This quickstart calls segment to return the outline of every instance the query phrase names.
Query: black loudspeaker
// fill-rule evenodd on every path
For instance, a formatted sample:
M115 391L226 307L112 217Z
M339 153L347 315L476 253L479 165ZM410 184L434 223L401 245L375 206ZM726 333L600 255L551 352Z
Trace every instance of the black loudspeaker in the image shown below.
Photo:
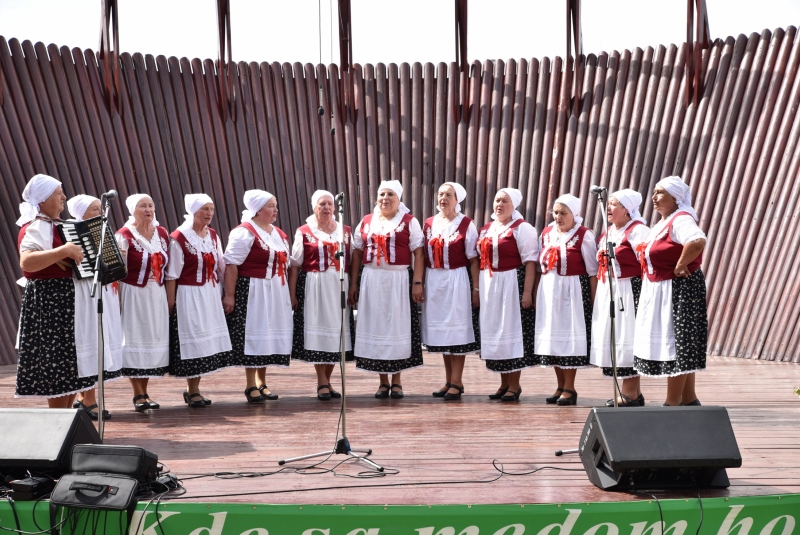
M742 460L726 409L722 407L691 407L594 408L589 414L580 439L579 452L589 480L598 487L605 490L648 489L694 487L729 487L729 482L725 468L741 467Z
M102 441L91 420L83 409L0 409L0 429L4 430L0 450L0 474L7 476L20 476L29 471L34 474L45 473L53 477L57 477L69 471L70 457L73 446L77 444L100 444Z

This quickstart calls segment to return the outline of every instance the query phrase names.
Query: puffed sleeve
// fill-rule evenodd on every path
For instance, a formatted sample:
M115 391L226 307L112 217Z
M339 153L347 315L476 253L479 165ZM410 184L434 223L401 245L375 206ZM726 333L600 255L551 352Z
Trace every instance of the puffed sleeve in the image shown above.
M423 246L424 240L424 236L419 222L415 216L411 221L409 227L410 236L409 237L409 247L412 252L418 249Z
M514 236L516 240L519 253L523 263L532 262L538 262L540 254L540 248L538 235L536 229L527 222L524 222L514 229Z
M217 256L218 261L216 268L217 274L220 280L223 280L226 264L224 259L224 255L221 242L221 239L218 238L216 242Z
M598 268L599 263L597 259L597 251L596 236L592 230L587 230L583 238L581 249L581 254L589 276L597 276Z
M25 234L19 246L19 252L32 251L46 251L52 249L52 243L54 227L51 223L36 219L30 223L25 230Z
M364 241L361 234L361 230L363 223L363 218L357 226L354 231L352 244L354 249L357 249L363 251L364 247Z
M170 238L169 249L169 259L165 276L165 280L176 280L180 278L184 263L184 257L182 248L176 240Z
M304 258L304 238L302 233L299 228L295 231L294 239L292 245L290 257L290 266L302 266Z
M674 241L683 245L696 240L707 240L706 236L695 222L693 217L687 214L685 215L680 215L674 219L671 229L671 237Z
M477 246L478 234L477 229L474 222L470 222L467 229L467 233L465 239L466 256L469 260L478 256Z
M628 235L628 240L634 250L635 250L638 245L646 240L650 230L646 225L642 224L641 225L637 225L632 229Z
M115 233L115 239L117 244L124 263L127 267L128 260L127 258L127 254L129 247L129 243L127 239L119 233Z
M228 244L223 255L226 265L241 265L245 261L251 250L254 240L253 234L245 228L234 228L231 232L229 236Z

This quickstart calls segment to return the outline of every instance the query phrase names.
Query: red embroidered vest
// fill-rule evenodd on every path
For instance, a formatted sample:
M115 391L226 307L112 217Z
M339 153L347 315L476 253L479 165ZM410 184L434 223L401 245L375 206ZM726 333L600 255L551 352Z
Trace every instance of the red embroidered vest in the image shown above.
M313 232L309 225L302 225L298 230L302 234L303 244L303 258L302 271L307 272L319 272L326 271L332 267L337 271L340 269L340 260L335 256L338 251L339 242L327 242L319 239ZM349 226L343 225L345 254L345 271L349 272L350 265L349 261L351 248L351 230Z
M361 234L364 244L364 253L363 260L364 264L370 264L374 259L379 266L381 262L387 262L391 265L411 265L411 252L409 247L410 239L410 226L413 216L409 213L403 215L400 224L387 234L369 234L369 228L374 214L367 214L361 221Z
M156 230L160 240L163 251L151 255L141 247L128 227L123 227L117 231L128 241L127 262L127 276L122 282L139 287L145 287L151 277L151 273L160 286L164 284L164 275L166 270L169 235L164 227L158 226Z
M175 230L170 236L181 246L184 258L183 266L180 277L176 280L179 285L197 286L201 286L210 281L214 286L220 281L216 272L216 267L217 261L215 253L203 252L196 250L180 230ZM217 234L210 226L208 230L210 234L215 251L217 250Z
M62 262L66 265L62 268L59 264L55 263L45 268L35 272L28 272L23 270L23 274L27 279L32 280L67 278L72 278L73 272L68 259ZM64 244L54 224L50 222L52 229L52 250ZM25 236L28 227L31 223L26 223L20 230L18 236L18 251Z
M675 279L674 270L682 254L684 245L676 242L671 237L671 228L676 218L680 215L690 215L686 212L677 211L670 219L666 225L651 243L644 242L637 247L637 251L642 269L642 273L652 282ZM701 267L702 259L702 254L687 266L691 274ZM650 267L652 265L652 273Z
M238 275L243 277L258 278L271 278L275 276L280 276L283 284L288 270L288 259L289 243L286 235L279 227L273 226L284 243L286 251L274 251L261 239L253 225L249 222L240 224L237 228L246 228L255 238L249 254L243 263L238 266Z
M554 231L554 227L548 225L543 230L541 236L542 254L540 260L543 274L553 269L558 275L567 276L584 275L588 274L581 252L581 248L584 236L588 229L583 226L579 226L575 233L564 246L556 247L550 247L550 232Z
M623 237L620 243L615 245L614 252L616 261L620 269L620 279L624 279L639 276L641 275L641 267L635 251L628 238L631 231L637 226L642 224L641 221L633 221L623 233ZM608 269L604 255L601 261L598 273L598 279L605 281L605 277ZM603 239L606 235L605 232L600 236L599 243L602 243ZM605 245L602 250L605 251Z
M526 221L520 218L512 222L501 234L497 236L497 248L494 247L494 241L492 237L486 235L493 223L489 223L480 229L478 243L478 249L480 256L480 269L485 270L501 272L513 270L523 265L516 240L514 236L513 230Z
M466 237L469 226L472 220L464 216L458 227L456 232L446 239L439 236L432 237L433 217L428 218L425 222L423 229L426 267L432 268L456 269L470 265L466 252Z

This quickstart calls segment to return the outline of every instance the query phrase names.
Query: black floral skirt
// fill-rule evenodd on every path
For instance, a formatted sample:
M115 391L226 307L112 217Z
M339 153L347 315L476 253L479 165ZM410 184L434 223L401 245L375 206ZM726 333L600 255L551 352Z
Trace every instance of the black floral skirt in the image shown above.
M540 363L540 357L534 354L535 306L526 309L521 307L520 303L521 322L523 339L523 357L510 359L496 360L485 360L487 369L494 372L501 373L509 373L522 370L524 368L538 366ZM525 272L525 267L524 265L516 269L519 292L521 298L524 286ZM535 295L533 298L535 303Z
M245 355L245 336L250 282L250 278L239 276L237 280L235 292L235 306L233 312L226 317L232 348L230 361L232 366L259 368L270 366L288 367L290 363L290 354L258 355Z
M291 358L313 364L333 364L340 363L341 357L341 352L327 352L307 349L304 347L305 315L305 288L307 276L307 272L301 271L299 272L296 288L296 297L298 304L293 316L293 341ZM348 324L350 333L353 346L355 342L355 323L353 314L351 308L349 311ZM354 361L353 350L346 351L346 361Z
M642 278L637 276L630 279L632 289L634 304L634 316L638 308L642 285ZM617 378L629 378L638 377L639 374L634 367L617 367ZM602 370L603 375L609 377L613 377L613 369L610 367L603 367Z
M541 355L541 364L544 366L550 366L571 369L591 367L589 354L591 341L591 324L593 309L591 297L591 289L588 275L582 275L579 277L581 288L581 293L586 329L587 351L587 355L569 356L561 356Z
M408 270L409 282L409 290L411 330L411 355L408 359L388 360L381 360L356 357L356 366L360 370L383 374L394 374L409 369L419 367L423 365L422 349L420 325L420 316L418 307L412 296L413 284L413 271L409 266Z
M698 269L687 278L676 278L672 280L672 306L674 325L676 356L674 361L652 361L634 357L634 368L642 375L654 377L668 377L691 373L705 369L706 365L707 339L708 327L705 278L702 270Z
M23 293L20 322L18 364L15 396L31 396L53 398L94 388L98 376L79 378L74 330L75 290L72 278L29 280ZM118 372L114 374L105 373L106 379L117 376Z
M472 325L475 341L471 343L458 345L444 346L425 345L424 347L431 353L440 353L446 355L465 355L473 353L479 353L480 349L480 309L475 307L471 307ZM470 284L470 288L476 287L469 269L467 269L467 273Z
M178 323L177 305L170 317L169 356L169 374L174 377L189 379L204 376L230 366L230 352L227 351L204 357L183 360L181 357Z

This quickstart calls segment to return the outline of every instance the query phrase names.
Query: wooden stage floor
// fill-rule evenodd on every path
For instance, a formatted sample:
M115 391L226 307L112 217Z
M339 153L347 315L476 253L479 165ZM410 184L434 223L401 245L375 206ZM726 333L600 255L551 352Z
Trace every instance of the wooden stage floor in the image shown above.
M350 461L326 473L286 471L262 477L232 478L206 477L193 479L197 474L276 472L278 460L330 449L335 441L340 402L319 402L315 396L315 377L311 366L294 362L289 369L270 369L267 384L282 398L262 405L246 404L242 370L228 369L202 379L202 391L214 404L204 409L189 409L180 398L185 383L171 378L151 381L150 394L163 408L143 415L132 410L130 385L124 379L106 385L106 402L113 418L106 423L105 443L141 446L153 452L184 482L189 501L312 504L474 504L596 502L636 500L639 494L601 491L588 482L578 455L555 457L554 450L575 448L589 409L603 405L610 396L611 384L597 369L578 371L577 387L580 394L577 408L546 405L542 399L553 391L555 378L551 370L539 369L523 371L523 392L519 403L499 403L485 397L495 390L498 379L475 357L468 359L464 377L467 392L461 401L445 402L429 395L442 384L443 366L440 357L425 354L425 366L404 374L405 398L401 400L374 400L378 377L360 372L348 363L347 433L353 448L372 448L374 460L393 472L381 478L358 479L352 477L368 470L365 464ZM743 467L728 470L732 486L726 490L703 490L702 496L745 496L800 493L800 398L792 392L800 383L800 365L711 356L707 370L698 376L698 392L703 404L727 406L743 459ZM0 367L0 399L3 407L44 407L44 401L14 398L15 366ZM641 382L649 405L663 403L666 381L645 379ZM519 472L552 466L572 471L547 469L525 476L501 475L491 464L496 458L507 471ZM692 490L661 493L661 497L692 497ZM343 456L335 456L320 466L332 469Z

